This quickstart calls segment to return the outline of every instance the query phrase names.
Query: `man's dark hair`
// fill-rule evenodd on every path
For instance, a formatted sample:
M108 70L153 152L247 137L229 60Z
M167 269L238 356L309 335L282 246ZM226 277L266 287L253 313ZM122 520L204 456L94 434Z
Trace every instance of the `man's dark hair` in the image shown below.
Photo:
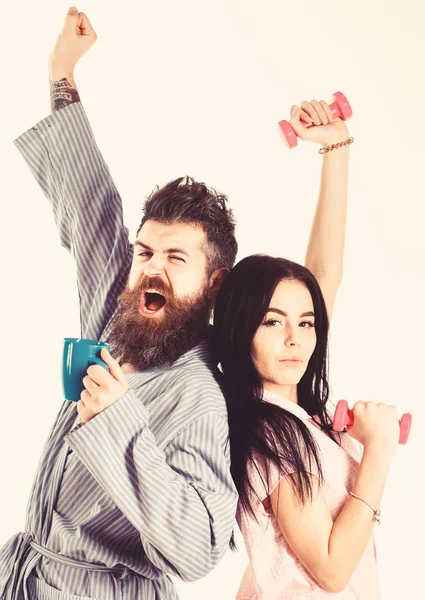
M207 258L207 265L208 275L221 268L232 268L235 262L238 247L235 237L235 223L232 210L227 207L228 197L187 176L172 181L160 188L157 186L146 200L143 209L144 214L137 234L147 220L152 220L167 224L176 222L196 225L202 227L206 234L206 244L205 251Z

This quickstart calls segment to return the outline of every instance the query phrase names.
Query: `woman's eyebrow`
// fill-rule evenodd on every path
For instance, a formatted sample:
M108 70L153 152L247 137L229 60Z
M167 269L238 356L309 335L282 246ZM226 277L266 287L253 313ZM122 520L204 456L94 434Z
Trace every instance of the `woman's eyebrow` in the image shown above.
M266 312L275 312L282 315L283 316L288 317L288 313L277 308L269 307L268 311ZM304 312L299 315L301 319L301 317L309 317L307 316L313 317L315 316L314 312L310 311L306 311L308 312Z

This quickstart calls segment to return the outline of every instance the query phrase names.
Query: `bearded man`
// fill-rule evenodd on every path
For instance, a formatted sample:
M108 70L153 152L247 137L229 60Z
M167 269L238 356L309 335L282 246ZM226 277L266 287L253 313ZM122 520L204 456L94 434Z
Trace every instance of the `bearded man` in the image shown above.
M144 215L133 245L123 224L121 200L94 139L73 79L73 70L79 58L97 39L86 15L71 8L50 61L52 114L15 141L52 206L62 245L74 255L77 267L82 337L111 341L111 353L101 350L110 372L97 365L89 366L79 403L64 401L45 446L30 497L25 532L13 536L0 552L0 599L117 599L169 600L178 597L170 575L189 581L203 577L217 565L228 545L234 523L237 497L231 477L226 407L208 351L207 334L212 305L227 271L234 265L237 249L232 212L226 208L226 197L189 178L180 178L153 192L144 205ZM342 151L337 157L324 158L325 177L307 256L308 265L317 275L330 312L340 280L345 223L346 179L346 156ZM299 117L292 125L302 135Z
M111 341L111 355L104 349L101 356L109 364L109 373L98 365L90 366L84 379L85 388L78 403L64 401L44 450L31 494L25 532L13 537L0 552L0 598L57 598L141 598L148 600L178 598L170 574L187 581L205 576L217 564L229 544L238 497L231 477L226 406L210 362L206 338L212 304L226 272L233 266L237 251L232 214L226 207L226 197L189 178L181 178L152 193L145 203L143 219L133 245L123 224L121 201L97 148L75 87L68 102L52 87L52 114L15 141L52 206L62 245L76 257L82 337Z

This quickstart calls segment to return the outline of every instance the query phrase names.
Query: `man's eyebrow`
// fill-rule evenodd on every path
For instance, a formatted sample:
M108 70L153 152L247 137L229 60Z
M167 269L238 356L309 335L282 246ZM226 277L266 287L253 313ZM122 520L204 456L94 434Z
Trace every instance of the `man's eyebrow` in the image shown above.
M178 253L182 254L188 257L189 257L189 254L184 250L177 248L171 248L166 250L166 253L169 254L174 253L172 254ZM135 240L134 244L135 246L139 246L149 251L153 252L153 249L146 244L142 242L139 240Z
M285 311L279 310L281 309L269 307L267 311L268 312L275 312L282 315L283 316L287 317L288 315ZM315 317L315 316L314 312L310 311L308 311L300 314L300 318L305 317Z
M184 255L188 257L189 257L189 254L184 250L177 248L172 248L167 250L167 253L171 254L172 253L179 253Z
M152 249L148 246L139 240L135 240L134 245L137 246L143 247L143 248L151 251Z

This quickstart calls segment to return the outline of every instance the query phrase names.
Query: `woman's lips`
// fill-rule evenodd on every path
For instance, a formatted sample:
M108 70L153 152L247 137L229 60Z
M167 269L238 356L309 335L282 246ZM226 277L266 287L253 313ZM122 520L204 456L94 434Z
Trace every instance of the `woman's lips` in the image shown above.
M304 361L303 361L299 359L285 359L279 362L283 362L286 366L297 367L298 367L302 365Z

